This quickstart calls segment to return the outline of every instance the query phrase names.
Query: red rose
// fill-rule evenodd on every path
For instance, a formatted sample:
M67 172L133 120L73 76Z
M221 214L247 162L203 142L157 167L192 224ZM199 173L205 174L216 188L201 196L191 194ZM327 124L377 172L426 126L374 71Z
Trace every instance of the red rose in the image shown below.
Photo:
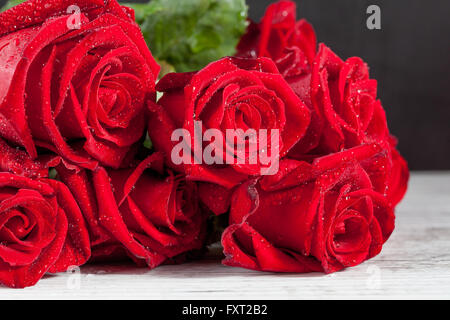
M198 188L199 198L204 205L215 214L219 215L227 212L229 208L232 195L234 189L229 189L219 185L211 183L205 182L198 182Z
M13 148L0 138L0 172L8 172L22 176L34 178L48 177L48 173L47 160L42 157L37 161L33 161L28 155L25 151L18 149Z
M52 273L65 271L71 266L79 266L85 263L90 257L89 235L81 212L69 189L59 181L42 178L37 180L5 172L0 172L0 283L10 287L25 287L34 285L47 271ZM17 155L16 150L2 148L2 157L7 153L9 159L15 162L24 157L14 159ZM26 159L25 164L32 160Z
M133 12L120 6L115 0L83 0L76 3L81 10L80 16L65 14L73 2L68 0L30 0L0 14L0 116L0 135L25 148L34 159L37 155L36 146L45 147L57 153L69 161L90 169L96 168L98 162L106 166L119 167L125 157L142 137L146 124L144 102L155 97L154 84L159 68L148 49L138 26L134 21ZM81 24L74 24L78 17Z
M283 160L278 175L248 182L239 187L233 195L230 217L230 226L224 233L222 240L226 257L224 264L259 270L281 272L306 272L315 271L334 272L346 267L354 266L378 254L394 229L395 216L392 208L384 195L374 191L371 179L359 162L370 159L379 152L378 146L365 146L356 148L352 159L335 154L322 159L318 159L311 164L294 160Z
M410 174L407 161L404 159L396 149L391 149L391 154L392 166L389 172L386 170L387 180L387 191L384 193L387 194L389 200L393 206L397 205L404 197L406 193L408 185Z
M93 172L76 167L68 167L67 164L55 161L51 165L56 169L59 179L69 188L77 202L85 219L89 232L93 256L95 251L104 249L112 244L117 245L112 236L99 224L99 215L98 204L95 189L92 183L92 173Z
M321 155L326 155L355 147L375 143L384 150L377 156L376 161L365 161L363 165L371 177L375 190L385 195L394 206L403 198L406 190L409 174L408 165L395 148L397 143L395 138L390 135L384 110L380 102L377 98L377 80L370 79L368 66L358 57L349 58L345 63L325 45L321 45L312 70L312 74L299 81L291 79L290 83L293 89L312 111L312 120L304 139L291 150L289 157L301 160L310 160Z
M197 187L195 183L186 181L180 174L176 176L170 171L166 173L163 169L163 156L159 152L149 157L133 169L109 170L100 167L94 172L82 171L82 174L60 167L56 168L62 179L70 188L79 202L90 228L91 233L94 259L101 259L123 257L125 252L137 262L145 261L149 267L153 268L178 256L193 250L201 249L203 245L206 222L205 216L199 208L198 203Z
M55 161L50 164L55 167L59 178L69 188L77 202L87 223L91 244L91 248L92 252L90 261L96 262L99 261L103 262L120 261L130 258L137 262L139 261L105 229L100 222L99 202L103 199L97 199L96 191L93 182L93 172L76 167L70 166L65 163Z
M380 144L375 143L371 144L365 144L340 152L314 159L313 162L315 165L329 170L340 167L344 163L350 161L358 161L370 179L373 189L387 198L387 200L391 207L395 206L401 201L405 194L407 189L409 177L409 171L406 161L400 155L397 150L384 142ZM392 140L390 143L395 144Z
M286 77L299 76L309 71L316 53L317 42L315 32L312 26L305 20L296 21L296 4L291 1L280 1L273 4L268 7L264 16L259 24L251 22L246 33L242 38L237 48L238 52L237 56L244 57L268 57L273 59L276 63L281 73Z
M350 58L344 62L326 46L321 44L313 66L311 75L298 81L291 79L290 84L296 93L312 111L312 122L304 140L293 149L291 156L298 158L304 157L305 154L318 155L323 155L344 150L365 143L381 143L390 139L384 110L380 102L377 98L377 81L369 78L369 68L359 57Z
M288 156L295 159L311 161L316 157L330 154L361 145L375 143L384 147L385 151L380 158L384 165L376 164L369 170L376 181L376 188L394 204L398 203L405 193L409 174L407 163L395 149L396 143L389 133L385 113L381 103L377 98L377 81L369 78L369 68L359 57L350 58L344 62L325 45L321 45L316 56L316 39L312 27L304 21L296 22L295 3L288 1L280 1L269 7L260 24L251 24L247 33L242 39L238 49L238 56L265 56L272 57L294 91L308 107L311 112L311 122L305 135L290 151ZM301 51L308 59L294 59L295 55L289 53L295 48L295 52Z
M396 206L403 198L407 190L409 175L408 164L395 148L387 148L374 157L361 162L361 164L369 176L372 182L374 190L384 195L392 206Z
M191 148L196 144L200 145L201 152L203 152L201 141L194 140L196 133L194 122L201 122L204 132L209 129L216 129L224 138L229 130L256 131L267 130L269 138L274 129L279 131L279 156L283 157L302 137L309 123L309 110L295 94L280 74L272 61L266 58L251 59L225 58L209 65L198 73L169 74L158 83L157 90L165 93L156 105L150 104L151 113L149 128L149 134L156 150L164 152L169 164L179 170L186 173L189 179L213 183L227 188L231 188L253 175L259 175L264 165L259 161L253 164L247 162L230 164L224 160L223 164L197 164L193 161L184 165L175 165L171 160L171 154L176 144L170 140L173 131L178 128L184 128L193 140ZM266 151L258 135L258 153L271 154L270 150L274 150L274 145L270 144ZM230 152L235 159L239 158L235 151L226 149L221 156L223 160ZM214 145L229 146L225 138L210 143ZM238 143L246 144L246 140L238 138Z

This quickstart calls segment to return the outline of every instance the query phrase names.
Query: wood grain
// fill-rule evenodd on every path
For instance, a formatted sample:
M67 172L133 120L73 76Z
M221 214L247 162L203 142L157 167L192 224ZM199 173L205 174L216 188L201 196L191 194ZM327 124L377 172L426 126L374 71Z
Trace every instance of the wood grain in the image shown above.
M437 172L435 173L416 173L412 176L409 192L397 211L397 228L392 237L386 245L381 255L357 267L330 275L314 274L301 275L260 273L237 268L227 267L220 265L220 254L212 254L204 261L176 266L164 266L151 271L134 267L130 265L100 266L88 266L81 268L81 273L65 273L46 277L34 287L22 290L14 290L0 287L0 299L190 299L385 299L393 298L416 299L450 299L450 172Z

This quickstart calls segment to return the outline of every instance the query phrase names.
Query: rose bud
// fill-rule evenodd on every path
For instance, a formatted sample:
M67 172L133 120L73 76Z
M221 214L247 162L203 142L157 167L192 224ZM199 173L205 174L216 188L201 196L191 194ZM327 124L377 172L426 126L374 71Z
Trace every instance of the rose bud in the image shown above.
M73 7L74 2L69 0L29 0L0 14L0 105L0 135L11 142L24 147L32 159L37 157L36 147L44 147L60 155L66 160L85 168L93 169L99 164L116 168L120 166L127 154L131 152L145 131L146 121L144 105L147 99L155 100L154 82L160 69L148 49L131 10L121 6L114 0L85 0L77 2L77 7Z
M114 259L121 258L127 255L140 264L145 261L150 268L154 268L164 263L169 263L178 256L194 250L203 249L206 227L206 216L199 207L197 187L195 183L186 181L182 175L176 175L163 169L163 154L155 153L139 164L135 169L107 170L100 166L95 172L83 171L81 175L74 170L65 169L58 167L58 173L74 194L77 199L84 199L84 203L80 204L89 226L93 240L93 255L96 260L106 260L111 253Z
M302 76L309 73L316 53L317 42L315 32L312 26L305 20L296 21L296 4L291 1L280 1L273 4L268 7L265 14L260 23L255 23L251 21L246 33L241 39L237 49L238 51L237 56L254 58L259 57L268 57L274 60L279 70L286 78Z
M278 71L274 63L269 58L249 59L225 58L209 65L198 73L168 74L158 84L157 90L165 93L157 105L150 103L150 114L149 134L156 150L164 152L169 166L187 174L187 179L212 183L230 189L252 176L261 175L263 171L271 166L261 160L263 154L272 157L273 163L285 155L303 136L309 123L310 117L308 109L294 93ZM183 128L189 144L185 161L174 163L173 153L178 143L172 140L174 130ZM254 138L237 136L237 147L232 146L234 141L227 138L229 131L238 133L239 129L242 133L255 132ZM205 156L213 145L217 161L208 164ZM205 138L208 132L214 132L214 138ZM246 152L243 156L238 151L241 145ZM273 139L273 132L279 133L278 139ZM256 152L252 154L250 144L254 145ZM201 150L198 158L196 148ZM207 141L211 143L207 146L202 143ZM267 139L262 138L265 131Z
M283 161L278 175L249 181L238 187L233 196L230 215L230 225L223 234L222 241L226 258L223 264L257 270L279 272L305 272L318 271L329 273L360 264L378 254L394 229L395 218L392 206L384 195L375 191L370 177L360 163L379 154L375 147L362 146L352 151L356 154L351 157L351 151L345 155L336 154L310 163L288 159Z
M0 178L0 283L10 287L21 288L33 285L39 281L46 272L56 273L66 271L69 267L83 265L89 258L91 253L87 228L80 210L71 193L65 185L55 180L46 179L34 180L9 173L1 172Z

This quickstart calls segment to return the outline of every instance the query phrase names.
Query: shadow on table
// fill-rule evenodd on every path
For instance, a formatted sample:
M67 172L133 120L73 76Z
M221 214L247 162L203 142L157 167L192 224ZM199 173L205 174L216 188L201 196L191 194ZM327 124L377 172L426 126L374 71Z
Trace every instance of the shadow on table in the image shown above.
M242 268L231 267L222 265L221 261L224 257L220 248L211 248L201 259L180 264L172 265L163 265L151 270L145 267L138 267L131 262L127 262L111 264L92 264L81 267L81 274L92 274L98 276L104 274L135 275L141 275L148 274L160 278L194 278L203 279L223 277L236 277L257 278L272 277L275 275L280 278L303 278L322 277L326 275L319 273L309 273L305 274L287 273L274 273L249 270Z

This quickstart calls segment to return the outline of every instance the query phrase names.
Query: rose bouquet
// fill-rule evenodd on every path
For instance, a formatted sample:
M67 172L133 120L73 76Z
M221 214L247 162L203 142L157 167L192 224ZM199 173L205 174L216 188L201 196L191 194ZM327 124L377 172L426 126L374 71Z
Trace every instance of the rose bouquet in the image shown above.
M212 221L216 215L226 216L229 222L221 236L226 265L273 272L333 272L362 263L378 254L394 229L395 208L406 192L409 173L407 165L396 149L396 139L390 134L382 104L377 98L377 82L370 78L368 66L358 57L343 60L324 44L317 45L314 29L306 20L297 21L295 3L282 0L270 6L260 23L249 22L245 34L245 4L239 0L203 7L193 0L190 11L176 9L172 0L158 1L134 6L135 11L112 0L78 0L76 6L69 0L29 0L0 13L0 283L10 287L33 286L46 272L55 273L91 262L130 259L140 265L154 268L163 264L183 262L206 248L215 232ZM167 40L161 31L175 15L182 28L167 29ZM158 80L161 65L183 73L169 73ZM177 37L176 46L168 44ZM178 5L188 7L184 0Z

